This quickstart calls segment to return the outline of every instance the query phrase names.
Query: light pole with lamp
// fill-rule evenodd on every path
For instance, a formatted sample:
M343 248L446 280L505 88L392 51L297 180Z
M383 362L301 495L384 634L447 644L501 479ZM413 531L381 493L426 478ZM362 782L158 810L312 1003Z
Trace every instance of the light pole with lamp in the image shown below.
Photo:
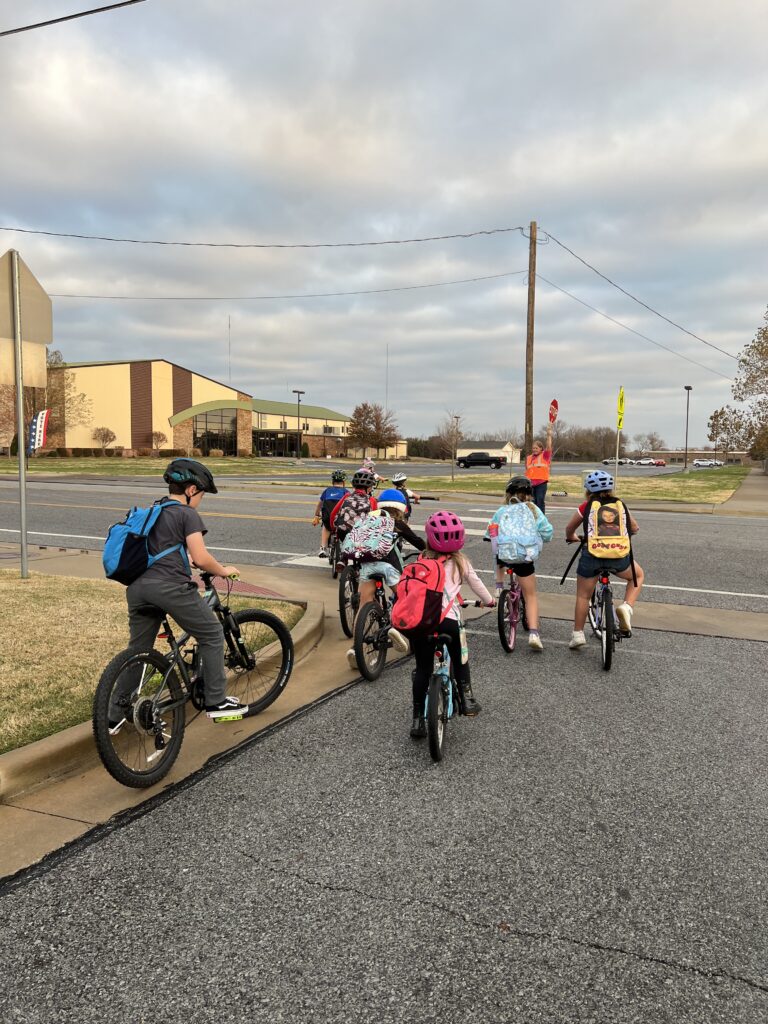
M460 415L453 415L452 418L454 422L453 433L453 456L451 466L451 479L453 483L454 481L455 465L457 456L457 451L459 432L459 424L461 417Z
M692 390L692 386L687 385L683 387L686 391L686 414L685 437L685 446L684 465L683 470L687 471L688 455L688 433L689 409L690 391Z
M301 396L306 393L304 390L292 389L292 393L297 394L297 459L301 459L301 425L300 410Z

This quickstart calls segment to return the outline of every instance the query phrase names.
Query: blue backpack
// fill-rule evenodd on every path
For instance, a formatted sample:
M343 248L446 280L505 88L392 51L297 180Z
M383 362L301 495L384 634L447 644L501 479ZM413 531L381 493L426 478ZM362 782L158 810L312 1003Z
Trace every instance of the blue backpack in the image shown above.
M173 552L179 551L188 571L190 567L185 545L181 543L174 545L155 555L150 554L148 546L148 536L164 509L169 506L182 504L177 501L164 501L153 504L150 508L135 507L128 512L124 520L111 526L105 542L102 561L106 577L127 586L135 581L151 566L160 559Z

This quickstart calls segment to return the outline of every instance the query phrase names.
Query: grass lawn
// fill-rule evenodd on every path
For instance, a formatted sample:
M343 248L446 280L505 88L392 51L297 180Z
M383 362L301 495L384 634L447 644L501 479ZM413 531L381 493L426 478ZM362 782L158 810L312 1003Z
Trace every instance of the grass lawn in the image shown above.
M742 465L712 469L705 469L659 476L631 476L632 467L622 468L617 481L617 493L631 503L632 499L718 504L728 499L750 470ZM449 477L437 477L409 478L408 484L416 491L431 494L443 491L462 493L493 494L502 498L508 477L506 473L466 476L456 475L453 484ZM583 495L582 476L558 475L550 478L549 491L562 491L579 498Z
M102 670L114 655L128 644L127 613L124 589L105 580L90 580L33 573L28 580L20 580L18 570L0 570L0 599L5 614L0 638L0 754L90 719L92 698ZM300 606L242 595L229 599L233 609L263 607L279 616L291 628L304 613Z
M632 467L621 467L619 475L619 492L628 499L659 500L716 504L723 502L730 496L749 471L748 467L732 466L656 476L632 476ZM29 463L30 478L38 474L87 475L106 477L124 477L147 476L160 480L169 460L149 457L126 458L33 458ZM315 479L291 481L291 486L320 490L329 484L330 469L314 466L308 470L293 460L232 458L207 458L203 460L215 477L239 476L246 477L281 476L287 480L298 475L305 477L310 471ZM452 481L450 475L430 477L409 476L408 486L423 494L466 493L501 495L510 473L523 471L516 465L503 471L468 476L457 470ZM582 479L580 475L557 475L550 480L550 491L565 490L571 495L582 495ZM0 472L16 473L16 460L1 458ZM358 463L349 461L348 482ZM408 472L407 464L402 465L403 472Z

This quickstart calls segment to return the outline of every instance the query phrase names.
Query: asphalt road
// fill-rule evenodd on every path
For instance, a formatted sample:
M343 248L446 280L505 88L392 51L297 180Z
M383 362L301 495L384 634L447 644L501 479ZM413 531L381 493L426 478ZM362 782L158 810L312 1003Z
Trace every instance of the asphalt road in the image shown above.
M762 1024L768 1017L768 894L765 873L768 822L766 693L764 645L641 631L617 650L614 671L601 673L596 643L579 653L567 651L568 623L547 623L548 651L502 654L490 615L469 624L473 672L482 715L450 724L446 759L438 766L408 735L410 662L391 667L376 684L361 683L266 738L123 827L104 829L41 872L29 874L0 895L0 1001L8 1024L179 1022L432 1022Z
M768 611L765 565L768 561L768 534L764 520L681 513L638 512L641 530L635 541L635 555L646 571L647 584L642 600L745 611ZM207 542L220 558L231 564L302 565L328 571L316 556L320 532L310 522L317 498L314 490L263 484L256 491L229 489L205 498L202 513L209 530ZM28 526L32 557L38 544L99 550L110 524L120 518L131 504L155 500L163 491L161 484L119 482L32 484L28 488ZM574 594L573 573L562 589L558 583L573 550L564 543L564 526L574 510L550 506L548 513L555 528L555 538L544 550L536 568L540 590ZM492 499L471 496L451 503L471 531L466 550L476 567L491 576L490 547L479 538L496 505ZM18 484L0 480L0 539L12 542L19 540ZM417 532L437 505L427 501L415 509L413 523Z

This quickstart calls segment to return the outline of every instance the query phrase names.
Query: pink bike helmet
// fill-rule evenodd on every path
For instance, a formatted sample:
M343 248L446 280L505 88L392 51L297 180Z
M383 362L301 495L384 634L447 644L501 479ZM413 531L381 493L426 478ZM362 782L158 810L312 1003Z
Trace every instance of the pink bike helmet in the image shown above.
M425 524L425 534L430 548L435 551L446 554L458 551L464 546L465 534L465 528L460 518L453 512L442 510L431 514Z

